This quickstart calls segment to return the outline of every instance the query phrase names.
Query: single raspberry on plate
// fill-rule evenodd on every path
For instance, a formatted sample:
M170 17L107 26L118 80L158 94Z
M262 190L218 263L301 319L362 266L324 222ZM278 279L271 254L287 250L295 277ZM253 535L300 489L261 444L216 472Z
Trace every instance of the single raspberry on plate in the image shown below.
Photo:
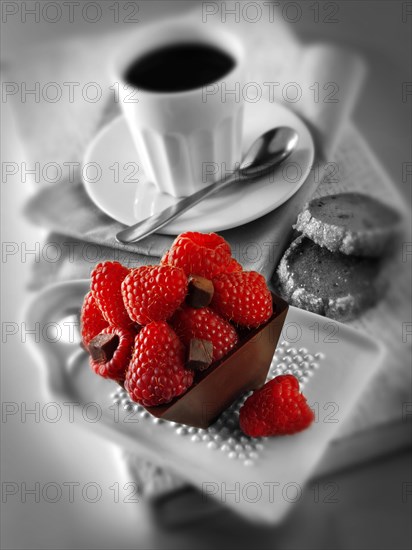
M168 403L174 398L182 394L192 385L194 373L184 367L185 350L183 345L173 330L165 321L148 323L139 333L136 338L133 356L126 374L125 388L133 400L147 406L154 406Z
M237 344L238 338L236 331L233 326L223 319L208 307L197 309L185 305L179 309L171 319L171 324L185 346L189 346L191 339L198 339L211 341L213 345L213 361L219 360L224 356Z
M160 321L167 320L175 311L184 300L187 292L188 284L187 278L183 270L176 267L165 265L156 265L154 266L145 266L131 270L129 274L124 280L121 287L122 289L123 301L130 317L135 321L141 325L145 325L153 321Z
M214 292L211 307L217 311L221 316L228 320L249 328L257 327L269 319L273 312L272 296L262 275L254 271L246 272L222 273L213 278Z
M89 360L90 365L95 373L105 378L109 378L120 382L124 380L127 369L131 359L136 331L118 327L107 327L88 344L92 355ZM94 342L97 342L102 335L112 335L113 337L111 341L109 350L98 350L104 352L96 355L92 349ZM93 354L97 358L93 359Z
M108 326L108 322L104 318L93 296L91 291L86 294L83 303L80 316L81 328L81 333L83 345L87 348L89 342L105 328Z
M127 328L133 324L125 308L121 291L121 283L131 270L117 262L106 261L98 264L91 273L91 289L94 297L104 317L110 325Z
M248 398L240 409L239 420L242 431L247 435L253 437L261 437L291 434L301 431L308 427L314 421L314 414L308 405L306 399L299 390L299 381L292 375L280 375L268 382L261 388L257 390Z
M210 279L215 275L226 270L232 259L230 245L220 236L214 233L205 234L196 232L186 232L178 236L173 243L171 248L164 256L161 261L163 265L167 264L176 266L181 268L185 271L186 275L199 275L204 277Z

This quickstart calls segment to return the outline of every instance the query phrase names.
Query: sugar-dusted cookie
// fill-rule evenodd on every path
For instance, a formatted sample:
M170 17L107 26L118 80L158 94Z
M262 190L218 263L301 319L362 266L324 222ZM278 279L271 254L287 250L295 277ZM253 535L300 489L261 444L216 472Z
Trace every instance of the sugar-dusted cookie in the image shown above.
M402 220L400 214L392 208L369 196L358 193L342 193L338 194L325 196L311 200L299 215L295 228L320 246L324 247L333 252L363 256L379 256L386 252L400 233Z
M383 293L386 286L380 259L374 258L365 258L337 253L333 253L324 247L318 245L303 235L294 240L281 259L277 272L277 282L280 294L292 305L341 321L347 321L357 317L367 309L375 304Z

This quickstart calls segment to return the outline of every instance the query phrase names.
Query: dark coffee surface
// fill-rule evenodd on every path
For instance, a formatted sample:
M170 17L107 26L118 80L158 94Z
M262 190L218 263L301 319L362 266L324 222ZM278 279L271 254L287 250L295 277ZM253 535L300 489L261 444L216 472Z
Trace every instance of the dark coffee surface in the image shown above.
M186 43L167 46L152 51L135 60L128 68L125 73L125 79L127 83L137 88L148 91L165 93L186 91L198 88L214 82L220 79L233 69L235 62L233 58L223 51L213 46L205 44Z

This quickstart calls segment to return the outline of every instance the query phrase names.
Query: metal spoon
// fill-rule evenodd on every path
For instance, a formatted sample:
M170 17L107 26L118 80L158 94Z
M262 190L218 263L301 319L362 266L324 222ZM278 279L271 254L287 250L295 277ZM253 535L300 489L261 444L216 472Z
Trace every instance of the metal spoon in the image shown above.
M236 181L248 183L268 173L287 158L294 150L298 141L298 135L296 131L288 127L279 127L270 130L260 136L250 147L238 169L228 176L216 182L209 185L197 192L180 200L176 203L160 212L133 225L117 234L116 239L122 243L136 242L157 231L209 196L227 187Z

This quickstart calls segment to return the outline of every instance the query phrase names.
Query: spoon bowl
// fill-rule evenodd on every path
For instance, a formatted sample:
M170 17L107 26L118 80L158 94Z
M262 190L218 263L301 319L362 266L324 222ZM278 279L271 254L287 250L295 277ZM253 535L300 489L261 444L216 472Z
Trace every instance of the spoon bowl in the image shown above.
M286 159L295 149L298 142L298 135L296 131L289 127L278 127L267 131L254 141L241 162L240 169L242 177L250 179L254 179L264 175Z

